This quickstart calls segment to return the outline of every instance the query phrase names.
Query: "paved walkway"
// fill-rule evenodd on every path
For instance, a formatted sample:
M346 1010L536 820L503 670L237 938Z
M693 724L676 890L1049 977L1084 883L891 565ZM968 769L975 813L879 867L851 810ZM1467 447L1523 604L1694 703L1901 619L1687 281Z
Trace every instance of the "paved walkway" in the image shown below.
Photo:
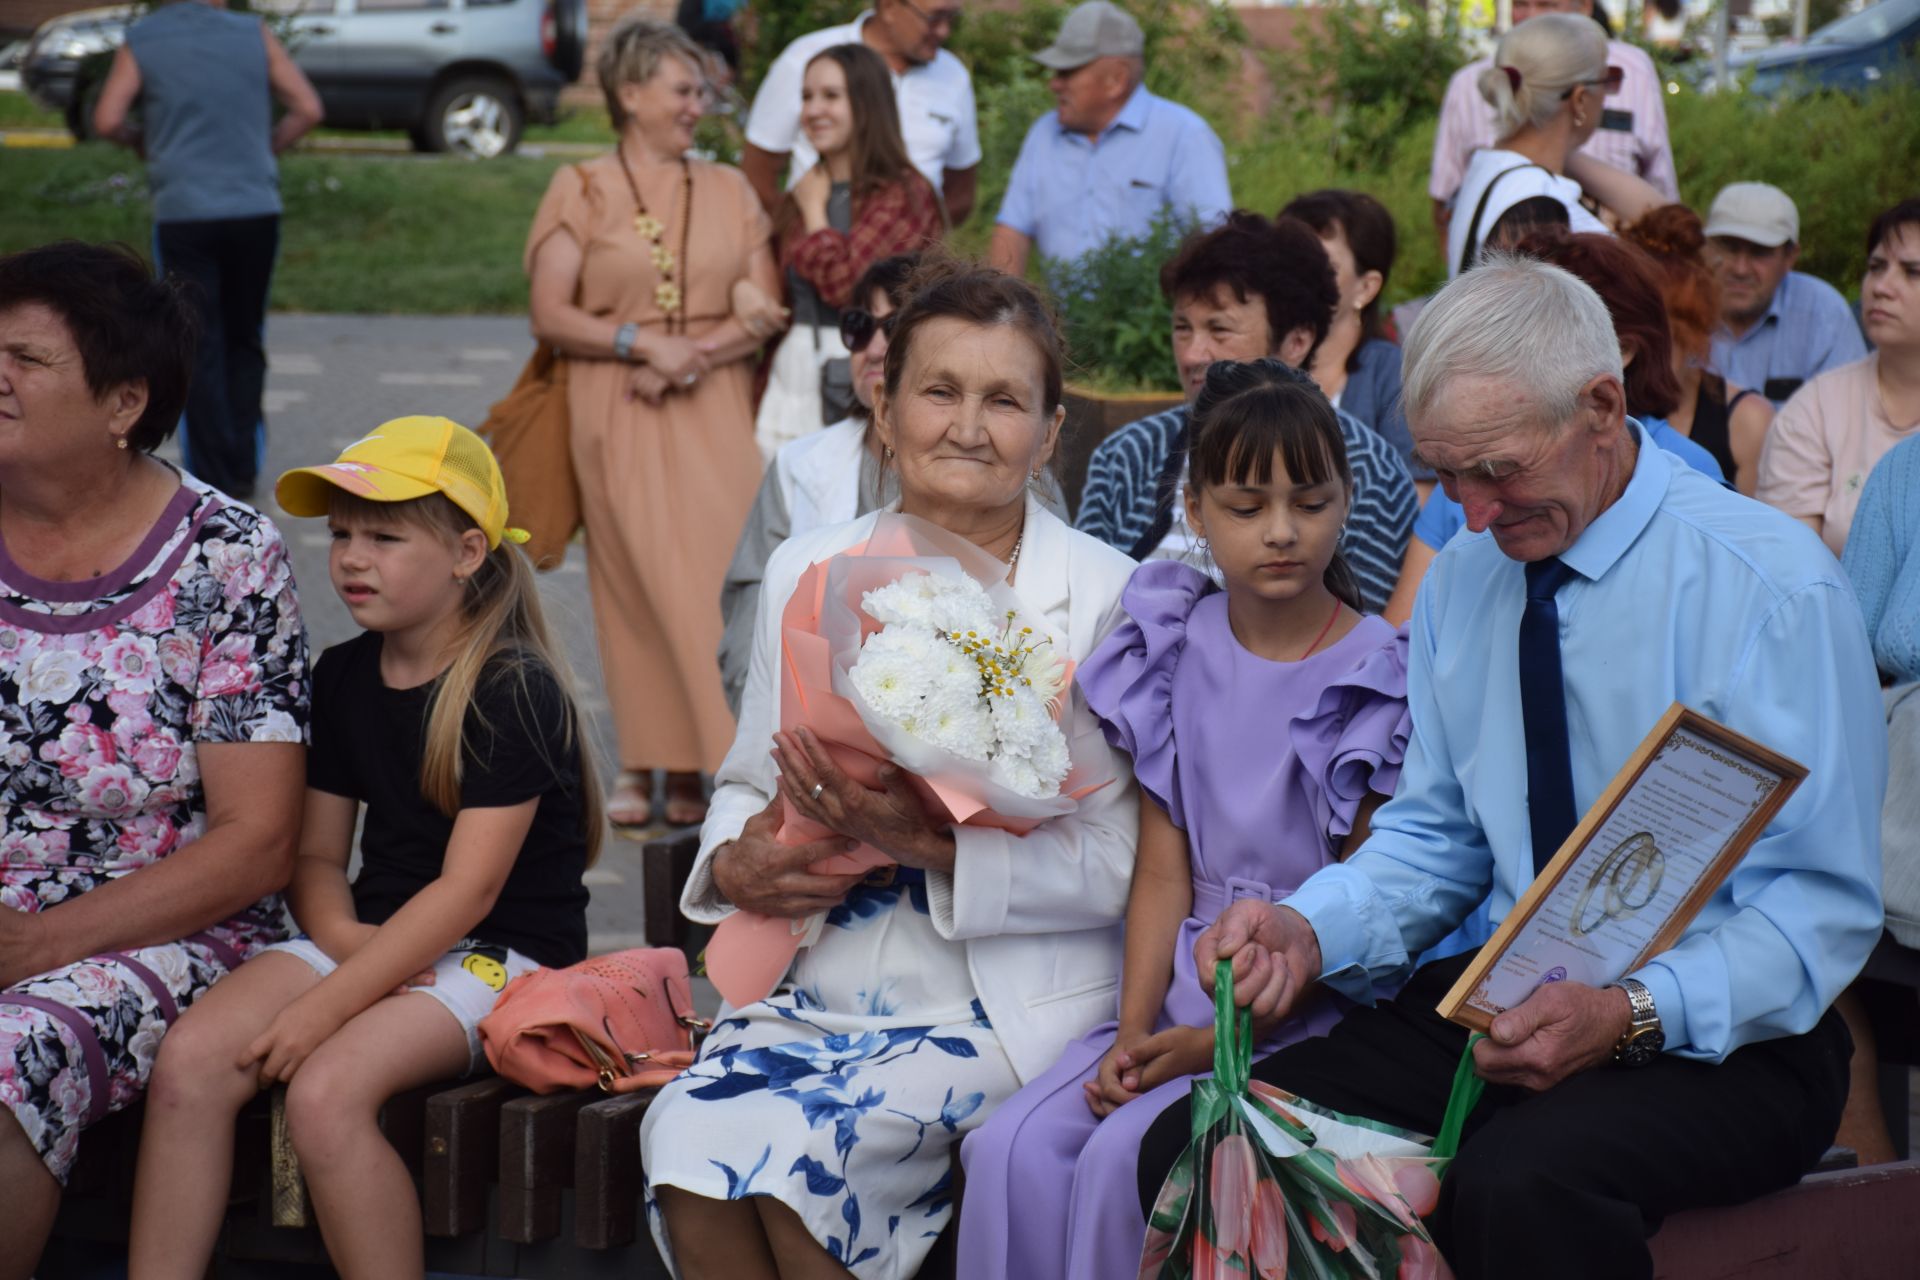
M354 624L328 583L327 538L323 523L286 517L271 501L271 479L287 468L327 461L383 421L413 413L441 414L469 426L479 426L490 405L509 390L533 344L523 317L316 316L275 314L268 323L270 366L266 394L268 456L257 504L278 522L291 550L314 652L355 635ZM542 596L551 624L561 633L577 680L577 693L605 774L614 761L611 722L601 682L584 571L584 549L576 544L562 567L541 577ZM639 845L611 837L597 866L590 870L589 930L595 951L641 944Z

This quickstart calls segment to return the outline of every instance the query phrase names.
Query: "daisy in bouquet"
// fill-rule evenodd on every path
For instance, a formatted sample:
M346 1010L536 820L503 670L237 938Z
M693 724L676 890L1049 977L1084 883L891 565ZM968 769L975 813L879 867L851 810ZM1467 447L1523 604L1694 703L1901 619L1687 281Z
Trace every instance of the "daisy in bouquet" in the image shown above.
M1028 617L1005 581L1009 567L962 538L911 516L882 514L868 540L812 566L801 577L782 615L779 708L783 734L803 728L854 781L881 790L887 765L902 771L930 814L953 824L990 826L1020 834L1077 808L1080 800L1110 780L1076 767L1077 750L1060 725L1074 667L1042 620ZM817 937L821 919L791 921L738 911L720 924L706 951L707 974L735 1008L767 996L801 947ZM879 850L863 846L812 866L820 875L869 871L892 862ZM791 846L811 842L831 833L786 800L778 840Z

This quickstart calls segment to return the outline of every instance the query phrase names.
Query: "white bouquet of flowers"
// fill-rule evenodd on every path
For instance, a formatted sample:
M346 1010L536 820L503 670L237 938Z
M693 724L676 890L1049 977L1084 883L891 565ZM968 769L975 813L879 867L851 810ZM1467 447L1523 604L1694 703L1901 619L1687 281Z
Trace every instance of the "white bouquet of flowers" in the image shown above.
M882 627L865 640L848 676L860 699L871 713L929 746L987 767L992 781L1034 800L1057 796L1071 766L1066 738L1056 721L1070 666L1055 654L1052 640L1019 623L1017 610L998 610L988 592L972 579L914 572L862 595L862 610Z

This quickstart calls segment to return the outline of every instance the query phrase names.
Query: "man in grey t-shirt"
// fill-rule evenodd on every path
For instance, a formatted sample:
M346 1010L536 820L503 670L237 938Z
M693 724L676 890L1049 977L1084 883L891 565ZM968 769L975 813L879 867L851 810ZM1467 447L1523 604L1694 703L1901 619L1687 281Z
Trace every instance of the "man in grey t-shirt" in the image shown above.
M94 124L99 136L131 147L143 154L153 197L157 265L190 282L201 329L195 372L186 410L183 455L189 471L240 500L252 498L265 435L261 404L266 370L263 325L281 215L276 158L323 118L319 97L278 40L253 15L226 13L224 0L169 0L131 26L95 105ZM286 110L276 124L271 108L277 100ZM143 118L137 126L129 118L137 101Z

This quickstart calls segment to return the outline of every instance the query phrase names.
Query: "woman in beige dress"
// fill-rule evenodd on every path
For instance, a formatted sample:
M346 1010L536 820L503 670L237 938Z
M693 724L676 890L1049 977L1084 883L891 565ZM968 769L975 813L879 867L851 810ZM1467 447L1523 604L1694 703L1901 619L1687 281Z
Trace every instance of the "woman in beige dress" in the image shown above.
M706 96L699 51L675 26L634 18L609 34L596 67L620 141L614 153L557 171L536 215L526 249L533 331L567 356L572 458L581 493L590 586L605 685L614 713L621 769L607 808L617 828L650 824L652 770L666 770L665 820L672 825L698 823L704 815L700 774L717 768L734 735L715 658L722 632L718 602L726 564L758 485L761 462L753 439L751 358L779 320L765 307L735 316L731 298L739 281L743 297L779 295L768 218L740 171L687 156Z

